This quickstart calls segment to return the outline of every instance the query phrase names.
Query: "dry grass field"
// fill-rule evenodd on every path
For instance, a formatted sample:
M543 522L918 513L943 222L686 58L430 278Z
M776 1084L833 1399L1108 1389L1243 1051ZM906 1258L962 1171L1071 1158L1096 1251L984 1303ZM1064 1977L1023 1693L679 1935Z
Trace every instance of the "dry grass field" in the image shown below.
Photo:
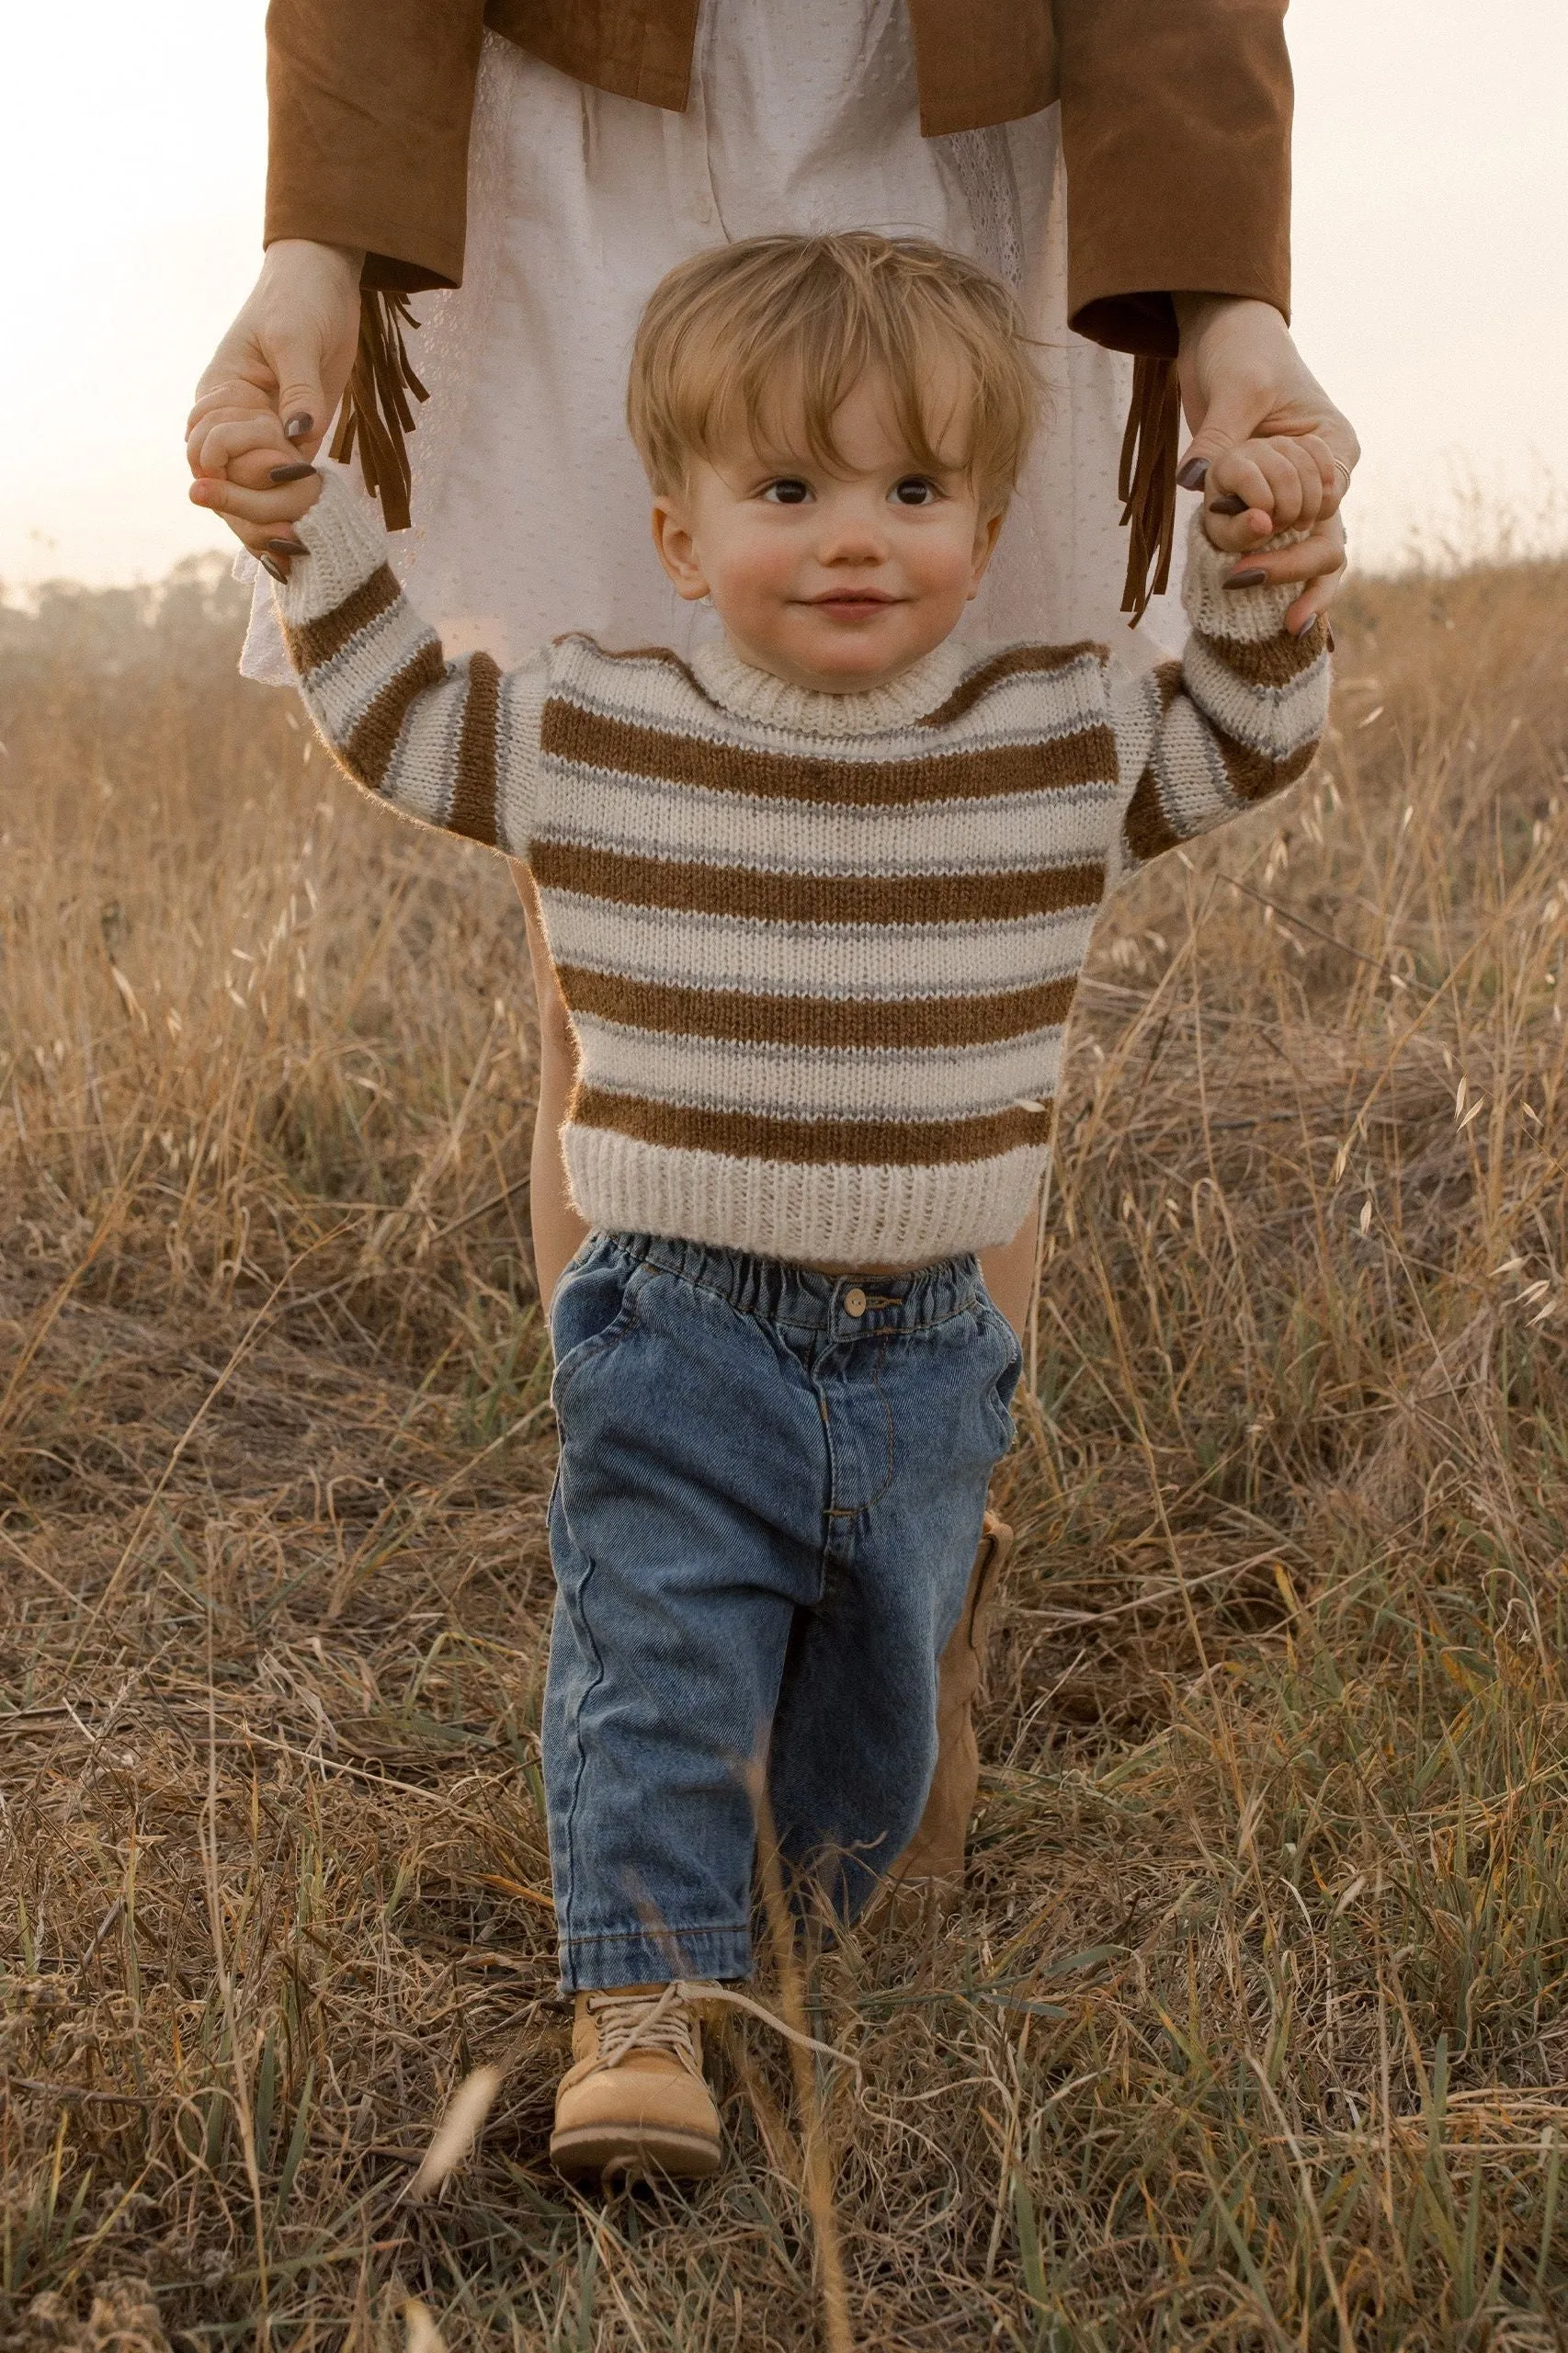
M854 2344L867 2349L1508 2347L1568 2347L1568 1222L1567 1218L1568 569L1525 565L1360 587L1343 608L1336 730L1291 800L1144 879L1103 928L1075 1026L1028 1409L1000 1484L1021 1540L994 1643L982 1808L964 1914L940 1933L852 1940L812 1972L812 2024L864 2070L822 2069L820 2100ZM554 2002L537 1736L550 1584L543 1525L553 1440L526 1229L534 1057L521 924L499 862L386 819L332 774L285 699L234 679L235 592L197 569L155 594L56 594L0 625L0 2347L315 2349L500 2353L767 2353L825 2340L796 2083L778 2043L749 2021L720 2038L730 2170L688 2204L578 2201L543 2154L566 2022ZM482 2144L437 2200L409 2198L410 2175L454 2086L485 2062L504 2075Z

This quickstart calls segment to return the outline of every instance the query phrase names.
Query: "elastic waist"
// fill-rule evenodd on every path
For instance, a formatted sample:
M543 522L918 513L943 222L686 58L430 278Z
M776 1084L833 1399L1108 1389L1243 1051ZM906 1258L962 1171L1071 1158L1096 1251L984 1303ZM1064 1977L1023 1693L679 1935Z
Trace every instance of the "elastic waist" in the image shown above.
M914 1332L972 1311L988 1301L977 1257L968 1253L909 1273L886 1277L858 1276L850 1271L836 1275L725 1247L664 1236L615 1233L593 1237L633 1263L648 1263L677 1279L718 1294L739 1312L794 1330L850 1339L872 1332Z

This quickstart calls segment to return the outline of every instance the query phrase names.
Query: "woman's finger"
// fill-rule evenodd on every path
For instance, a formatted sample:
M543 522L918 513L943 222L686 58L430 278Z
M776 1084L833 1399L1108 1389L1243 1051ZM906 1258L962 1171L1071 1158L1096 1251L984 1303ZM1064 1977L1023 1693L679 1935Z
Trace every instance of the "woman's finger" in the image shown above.
M274 530L295 521L312 506L320 494L321 478L310 468L296 481L264 490L245 488L228 480L205 478L193 482L188 495L192 503L216 513L233 522L266 526ZM293 469L280 467L275 471L291 472Z
M1307 582L1341 568L1345 560L1343 545L1324 531L1281 549L1256 551L1245 553L1221 584L1227 590L1268 585L1286 585Z
M1285 625L1293 635L1303 635L1327 610L1343 587L1347 574L1347 551L1342 521L1337 512L1326 517L1316 537L1326 544L1336 559L1303 585L1303 592L1287 612Z

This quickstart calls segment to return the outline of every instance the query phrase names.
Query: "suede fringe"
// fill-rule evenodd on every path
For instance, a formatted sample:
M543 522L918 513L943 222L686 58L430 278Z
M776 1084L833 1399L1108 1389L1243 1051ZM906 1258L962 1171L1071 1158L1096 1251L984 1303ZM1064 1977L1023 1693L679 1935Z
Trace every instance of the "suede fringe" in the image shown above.
M408 395L423 403L429 395L409 361L404 333L418 326L405 293L388 290L363 290L358 347L331 449L333 460L347 462L358 443L365 485L381 502L389 532L409 529L412 472L405 438L415 427ZM1181 419L1176 369L1169 358L1142 354L1135 358L1133 391L1120 456L1118 492L1124 504L1120 520L1131 535L1121 608L1136 627L1152 597L1166 589L1174 551L1176 470Z
M1152 597L1164 593L1168 584L1175 542L1176 469L1182 419L1176 362L1164 356L1140 355L1135 358L1132 397L1120 457L1118 489L1124 505L1120 523L1131 530L1130 546L1121 610L1131 615L1131 627L1137 626Z
M405 438L415 428L408 393L423 403L429 395L410 364L403 335L418 326L405 293L396 290L362 289L358 347L329 454L337 461L348 460L358 441L361 472L367 489L381 501L387 530L394 532L409 529L412 470Z

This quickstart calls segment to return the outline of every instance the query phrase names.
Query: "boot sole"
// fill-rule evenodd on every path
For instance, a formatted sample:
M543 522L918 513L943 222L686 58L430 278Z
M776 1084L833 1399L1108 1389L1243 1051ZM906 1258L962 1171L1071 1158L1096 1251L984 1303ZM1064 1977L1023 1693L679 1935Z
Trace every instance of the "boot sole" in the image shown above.
M636 2125L606 2122L552 2133L550 2144L551 2161L565 2177L599 2177L610 2169L663 2174L672 2179L707 2178L719 2172L722 2159L719 2143L701 2135Z

